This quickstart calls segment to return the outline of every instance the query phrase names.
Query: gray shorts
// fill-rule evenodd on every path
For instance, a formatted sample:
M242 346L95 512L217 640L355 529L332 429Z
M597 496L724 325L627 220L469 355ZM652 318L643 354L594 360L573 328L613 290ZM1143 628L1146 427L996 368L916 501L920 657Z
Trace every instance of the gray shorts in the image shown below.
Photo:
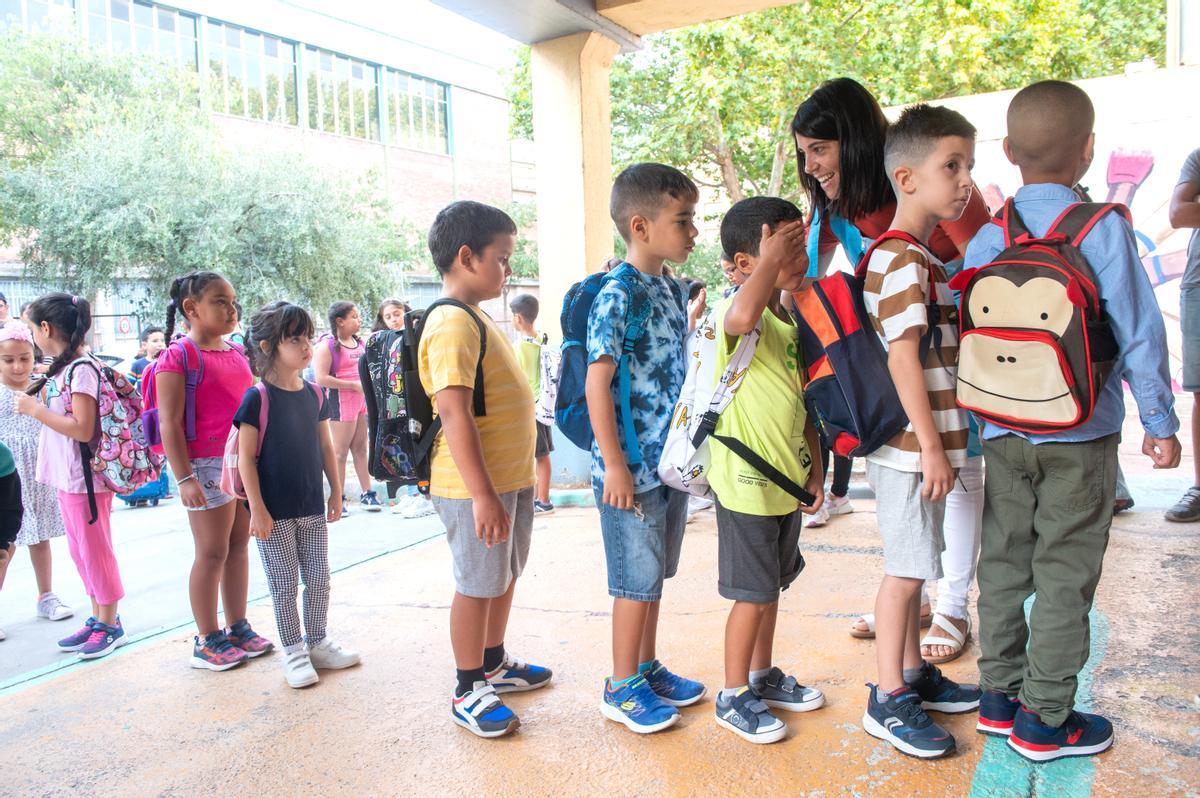
M1200 392L1200 286L1181 288L1180 293L1180 300L1182 343L1182 389L1189 392Z
M784 516L757 516L730 510L722 506L718 500L716 506L716 517L718 533L718 591L721 596L731 600L767 604L778 601L781 590L787 589L804 568L804 561L798 546L804 515L798 510Z
M500 499L509 514L512 526L508 540L488 548L476 535L472 500L432 497L433 505L446 528L447 540L451 549L456 590L463 595L476 598L494 598L504 594L513 580L520 576L528 557L533 523L533 487L499 495Z
M877 520L884 553L884 574L891 576L935 581L942 577L941 554L944 548L943 526L945 511L945 501L933 503L921 497L922 474L902 471L867 460L866 469L867 479L877 499Z
M202 507L187 507L188 512L198 512L218 508L234 501L234 497L223 492L220 487L223 457L208 457L190 460L192 471L205 494L206 504Z

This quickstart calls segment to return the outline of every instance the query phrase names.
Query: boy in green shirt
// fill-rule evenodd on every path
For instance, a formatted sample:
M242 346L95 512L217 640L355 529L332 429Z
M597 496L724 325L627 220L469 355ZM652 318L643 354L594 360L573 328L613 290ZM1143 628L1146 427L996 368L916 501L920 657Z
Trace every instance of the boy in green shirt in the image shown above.
M515 348L518 361L529 382L536 402L541 391L542 348L547 342L546 336L537 332L534 326L539 313L539 301L533 295L525 293L516 296L510 302L510 309L513 314L513 325L519 337ZM536 420L535 472L536 476L534 514L543 516L553 513L554 507L549 498L549 488L551 469L549 456L553 449L551 428Z
M801 288L808 268L804 251L806 233L799 208L783 199L756 196L734 204L721 223L721 241L737 272L745 278L739 290L713 307L713 326L718 337L716 373L721 375L741 336L761 331L753 357L734 398L721 414L714 433L738 439L818 499L807 508L714 438L710 442L710 484L717 496L719 594L734 601L725 630L725 686L716 699L716 723L753 743L772 743L786 736L787 726L770 712L770 708L802 712L822 707L825 698L818 689L803 686L772 663L772 648L780 592L788 587L804 567L798 544L803 514L814 514L823 500L823 471L811 453L820 451L816 431L806 414L794 323L781 304L781 291L792 292Z

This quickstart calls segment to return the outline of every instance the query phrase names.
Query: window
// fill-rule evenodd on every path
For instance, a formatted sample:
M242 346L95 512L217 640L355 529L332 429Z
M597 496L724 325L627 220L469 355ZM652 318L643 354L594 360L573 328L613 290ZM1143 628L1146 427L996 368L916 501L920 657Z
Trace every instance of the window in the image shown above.
M392 141L398 145L439 153L449 153L449 142L447 120L447 85L395 70L387 69L385 80L388 118Z
M69 26L73 24L75 0L0 0L0 26L16 26L26 31L48 30L58 27Z
M317 130L376 141L380 140L377 84L378 68L372 64L308 46L305 59L305 80L309 106L309 127Z
M296 89L296 45L276 37L257 33L224 23L208 21L207 37L209 63L208 69L213 109L223 113L288 124L298 124Z
M197 69L197 25L195 16L133 0L87 0L86 36L91 43L113 52L130 52L140 55L157 57L193 69Z

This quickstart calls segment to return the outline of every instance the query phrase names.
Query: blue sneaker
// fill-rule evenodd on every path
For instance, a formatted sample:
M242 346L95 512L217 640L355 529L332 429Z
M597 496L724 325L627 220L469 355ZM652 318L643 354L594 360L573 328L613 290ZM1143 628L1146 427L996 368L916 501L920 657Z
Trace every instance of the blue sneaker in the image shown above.
M870 691L867 710L864 714L862 720L864 730L872 736L890 743L900 752L910 756L925 759L940 758L953 753L956 748L955 740L949 732L931 720L922 707L920 696L910 688L889 695L885 702L877 701L875 685L867 684Z
M503 736L517 729L520 723L516 715L507 707L497 695L494 687L484 681L476 681L473 690L461 696L452 696L452 719L456 723L479 737L492 738Z
M691 705L701 700L706 692L705 685L672 673L656 658L646 670L641 673L653 692L657 695L666 703L676 707L683 707Z
M753 690L768 707L796 712L805 712L814 710L824 706L825 697L819 689L799 684L795 677L786 675L779 667L772 667L764 678L750 685Z
M787 733L787 726L770 712L770 708L751 687L744 687L733 696L727 699L723 698L721 691L717 695L715 703L716 722L751 743L762 744L772 743L783 739Z
M378 498L376 490L369 490L360 493L360 504L367 509L368 512L381 512L383 508L381 503Z
M1111 747L1114 740L1113 728L1110 722L1102 716L1072 711L1061 726L1053 727L1043 724L1038 715L1022 706L1016 716L1008 743L1010 747L1027 759L1037 762L1046 762L1066 757L1095 755Z
M129 642L118 617L116 625L111 626L98 621L92 626L92 631L86 642L78 649L77 655L80 660L96 659L106 656L117 648Z
M612 691L611 679L605 681L600 711L606 718L623 724L632 731L642 734L653 733L667 728L675 724L680 716L678 711L654 692L642 675L639 675Z
M1015 717L1020 706L1018 699L998 691L988 690L983 692L979 706L979 716L976 727L977 731L990 736L1007 737L1012 733Z
M73 652L77 651L87 642L91 635L93 625L98 622L94 616L88 618L82 627L74 633L58 641L57 646L62 651Z
M937 667L925 661L922 667L922 675L908 686L922 698L922 709L950 714L964 713L978 709L983 691L976 685L960 685L945 677Z
M487 682L492 685L497 693L518 692L530 691L546 686L552 678L552 671L547 668L526 663L518 659L510 657L507 650L500 665L494 670L485 674Z

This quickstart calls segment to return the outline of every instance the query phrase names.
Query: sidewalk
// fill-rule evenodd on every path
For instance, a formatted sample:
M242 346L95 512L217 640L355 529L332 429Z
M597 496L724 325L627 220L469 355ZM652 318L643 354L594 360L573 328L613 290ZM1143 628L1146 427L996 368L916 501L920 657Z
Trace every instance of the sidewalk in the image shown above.
M602 677L608 672L609 616L601 543L594 509L569 509L536 521L533 552L518 592L507 646L515 655L554 667L555 681L548 689L510 698L523 726L512 738L485 742L450 724L448 702L453 673L446 628L452 585L448 548L438 539L365 562L334 575L330 631L363 653L363 667L326 675L316 687L296 692L283 684L278 653L224 674L190 670L185 653L191 629L183 628L132 644L108 658L3 693L0 738L5 741L4 793L16 795L186 795L214 791L224 784L251 795L587 795L892 795L983 796L1188 795L1200 785L1200 627L1195 611L1195 586L1200 583L1200 526L1167 526L1144 490L1150 481L1168 484L1172 495L1189 481L1183 474L1143 476L1132 475L1140 511L1117 518L1093 622L1093 657L1081 688L1080 703L1107 713L1117 725L1117 746L1101 758L1031 767L1000 743L974 733L974 714L945 718L960 744L957 756L934 764L905 758L860 730L866 682L873 678L873 644L845 634L852 616L871 607L880 561L871 500L856 500L857 512L804 535L802 543L808 567L782 603L776 648L780 665L827 692L826 709L789 718L790 737L777 745L753 747L713 724L711 693L720 686L722 633L728 605L716 593L716 537L711 512L689 527L679 575L668 584L662 612L661 653L668 665L708 683L711 694L669 731L643 739L604 719L597 710ZM975 680L975 646L945 671L955 679ZM250 609L255 626L274 636L270 605L262 601ZM371 520L372 529L394 529L398 518L384 513Z

